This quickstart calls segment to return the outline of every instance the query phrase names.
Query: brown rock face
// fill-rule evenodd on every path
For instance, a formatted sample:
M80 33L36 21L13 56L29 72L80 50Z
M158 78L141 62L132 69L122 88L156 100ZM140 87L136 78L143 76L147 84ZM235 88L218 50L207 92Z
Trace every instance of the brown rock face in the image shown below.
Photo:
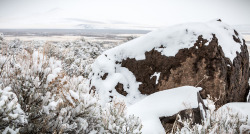
M218 40L214 34L212 39L207 46L204 44L208 41L199 36L194 46L188 49L181 49L173 58L172 56L168 57L163 55L158 51L155 50L155 48L150 51L145 53L145 60L137 60L128 58L122 61L121 66L129 69L135 76L137 81L142 83L139 87L140 93L148 95L159 91L187 85L194 86L198 86L203 88L201 94L202 98L206 98L208 94L214 98L220 99L216 103L217 107L229 102L239 102L246 101L246 97L248 93L249 65L249 55L245 41L241 47L241 52L237 54L236 58L231 62L229 58L225 57L224 53L222 49L218 44ZM160 76L157 85L156 82L156 76L150 77L156 72L160 72ZM238 34L235 30L235 36L232 37L235 42L240 42ZM122 92L121 86L118 87L119 91L117 92ZM159 47L163 49L163 46Z

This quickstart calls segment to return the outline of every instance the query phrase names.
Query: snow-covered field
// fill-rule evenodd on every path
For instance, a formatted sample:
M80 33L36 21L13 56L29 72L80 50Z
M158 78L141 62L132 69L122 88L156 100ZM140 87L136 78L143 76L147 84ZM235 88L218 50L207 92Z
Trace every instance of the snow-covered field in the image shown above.
M41 41L53 41L57 42L64 41L73 41L78 39L82 37L80 36L5 36L5 40L10 41L16 39L20 39L22 41L34 41L32 40Z
M243 36L245 40L247 45L248 45L248 49L250 50L250 35L243 35Z
M249 42L250 42L250 35L243 35L244 39Z
M119 44L125 40L130 37L138 37L144 34L119 34L114 36L117 38L100 37L96 36L82 36L76 35L72 36L68 35L54 36L14 36L8 35L10 36L5 36L5 40L8 41L14 40L16 39L20 39L22 41L42 41L55 42L72 41L78 40L82 38L83 37L87 40L91 42L111 42Z
M0 120L0 132L3 133L41 133L39 132L48 133L89 133L93 134L98 133L142 133L158 134L165 133L158 117L168 114L172 115L181 110L188 109L181 103L184 101L189 103L190 108L197 107L195 95L201 88L189 87L183 87L173 90L168 90L149 95L137 103L128 107L126 106L126 102L121 101L119 98L114 98L113 101L105 104L100 100L102 94L94 94L90 88L88 76L91 71L91 66L95 59L105 51L142 35L143 34L118 34L111 38L82 36L0 36ZM207 107L209 107L210 113L204 124L190 128L188 121L183 121L183 128L178 133L201 133L203 132L216 133L219 127L226 126L228 131L219 131L225 133L249 131L250 120L246 118L250 111L249 103L235 103L227 104L216 112L212 101L208 99ZM245 41L250 42L250 35L244 35ZM188 88L191 90L188 94L184 91ZM159 100L169 103L159 104ZM176 109L175 104L178 103L179 107ZM159 107L163 105L168 105L168 107ZM111 85L103 85L103 87L108 87ZM171 102L176 99L175 103Z

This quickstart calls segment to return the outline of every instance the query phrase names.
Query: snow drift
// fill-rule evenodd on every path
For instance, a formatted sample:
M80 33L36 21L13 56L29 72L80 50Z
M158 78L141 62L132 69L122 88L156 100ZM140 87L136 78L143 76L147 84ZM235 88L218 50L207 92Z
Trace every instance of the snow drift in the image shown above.
M143 134L158 134L165 133L165 131L161 124L159 118L163 116L171 116L179 112L180 111L187 109L196 108L198 107L197 94L201 89L202 88L197 88L189 86L183 86L185 87L181 87L173 89L163 91L155 93L149 96L128 108L128 114L133 114L136 116L140 117L143 126L142 131Z

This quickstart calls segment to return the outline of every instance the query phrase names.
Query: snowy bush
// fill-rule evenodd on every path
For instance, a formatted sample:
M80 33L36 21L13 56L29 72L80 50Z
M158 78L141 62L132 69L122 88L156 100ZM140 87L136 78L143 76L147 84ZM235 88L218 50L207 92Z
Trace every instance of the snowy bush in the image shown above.
M102 118L104 129L107 131L104 133L130 133L128 134L137 133L135 134L141 133L141 129L142 127L141 122L139 118L134 116L135 115L126 115L126 107L125 103L120 101L116 99L114 99L111 103L107 103L105 109L104 109L102 114L103 118Z
M1 46L2 46L4 41L4 37L3 33L0 33L0 48L1 50Z
M3 33L0 33L0 41L3 41L4 37Z
M1 133L5 133L13 131L17 131L27 123L26 117L24 112L21 108L16 95L17 94L13 93L10 87L7 87L3 89L0 89L0 131Z
M0 53L7 55L15 55L21 51L23 46L22 43L22 41L18 39L14 39L14 40L8 42L8 43L3 40L1 44L1 40L0 43L1 45L0 49L3 51Z
M14 64L10 68L6 65L3 72L5 73L2 81L4 82L3 85L10 85L16 94L21 107L25 112L28 116L28 124L19 130L23 133L40 132L48 133L53 132L58 132L62 131L64 132L81 130L78 126L84 126L76 123L79 119L76 118L79 116L83 116L85 120L87 120L87 116L82 113L88 111L84 109L84 106L90 108L90 104L87 106L87 102L91 103L94 101L86 100L79 100L71 98L70 93L78 95L78 93L85 93L86 95L90 95L82 91L78 91L79 84L84 85L78 81L74 83L75 78L70 79L65 76L61 73L62 68L61 61L55 60L53 57L49 58L42 54L36 51L32 54L30 54L25 51L24 50L21 54L16 56L16 59L11 59L9 64ZM89 122L86 124L91 124L89 120L84 123ZM94 118L92 113L89 117ZM80 79L81 82L86 82L82 79ZM68 119L64 117L68 117L66 116L71 117ZM77 93L75 93L73 89L75 89ZM80 97L86 99L88 97ZM85 102L82 105L81 101ZM71 120L73 119L77 119L76 121ZM85 131L88 131L85 126ZM96 124L91 127L97 126ZM66 124L70 122L72 124ZM68 82L72 82L68 84ZM75 100L76 102L72 101Z
M9 48L16 49L20 48L22 45L22 41L19 39L15 39L9 43L8 44ZM15 51L15 50L14 49L14 51Z
M0 51L3 55L3 53L7 53L6 51L7 45L4 39L4 35L1 33L0 34ZM5 51L6 52L4 52L4 51Z
M120 107L118 107L112 103L106 105L110 107L102 106L99 102L97 94L90 93L87 79L80 75L70 77L64 69L64 60L59 60L60 57L57 58L52 56L58 56L53 51L49 52L42 49L36 50L25 49L20 50L14 49L8 49L11 51L19 51L19 53L0 54L0 90L0 104L1 111L0 116L0 132L23 133L110 133L122 131L125 132L136 132L140 133L140 122L138 118L131 116L127 118L125 111L119 112L112 112L115 111L119 111ZM107 115L113 119L108 122L102 122L107 119ZM116 127L107 127L111 125Z
M125 41L126 42L134 39L138 37L137 36L131 35L132 36L128 36Z
M81 76L72 78L68 77L63 74L61 74L49 83L48 90L45 95L43 99L43 105L40 112L44 115L43 119L42 126L36 126L42 128L37 132L55 133L53 132L60 133L84 133L97 132L101 130L101 123L100 108L97 99L93 94L89 94L88 88L87 88L85 80Z
M81 38L81 39L70 42L60 42L56 44L46 42L41 49L48 57L55 57L63 61L62 64L64 70L66 71L67 75L73 76L74 75L87 77L90 71L91 71L89 65L93 63L95 58L100 55L103 51L107 50L107 48L104 48L101 44L95 43L91 43L87 41L83 38Z
M207 134L207 133L211 134L218 133L225 134L229 133L230 134L239 133L250 132L250 124L246 123L248 122L248 117L246 117L240 113L234 111L230 108L229 107L223 108L216 110L215 109L214 101L211 100L213 99L208 98L207 101L208 108L205 120L202 121L202 124L193 124L193 121L189 119L185 120L182 120L180 116L178 114L177 122L181 124L181 125L173 127L172 133L183 134L191 134L189 133L196 134Z

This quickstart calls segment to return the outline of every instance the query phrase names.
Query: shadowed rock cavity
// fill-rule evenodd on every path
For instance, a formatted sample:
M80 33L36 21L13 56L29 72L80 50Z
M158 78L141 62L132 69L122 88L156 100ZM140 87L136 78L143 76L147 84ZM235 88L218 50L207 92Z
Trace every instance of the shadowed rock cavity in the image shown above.
M186 48L179 50L175 56L165 56L158 52L155 48L150 51L145 53L145 60L137 60L134 58L128 58L122 61L121 66L129 69L135 76L137 81L142 83L139 87L140 93L148 95L159 91L187 85L194 86L202 87L201 95L203 99L207 97L208 93L212 98L216 98L220 99L216 103L217 107L229 102L241 102L246 101L246 97L248 93L249 65L249 56L248 52L247 47L244 40L240 53L237 52L237 56L235 58L232 63L229 58L225 57L224 53L222 49L218 44L218 40L214 34L212 40L206 45L205 45L208 41L199 36L194 46L190 48ZM156 77L151 76L156 72L160 72L160 76L158 82L156 82ZM235 36L232 37L237 43L239 40L238 34L235 30ZM116 88L118 92L123 90L119 88ZM163 48L161 45L160 49Z
M118 82L118 83L115 87L116 91L124 96L126 96L128 94L125 90L124 92L123 84L122 84Z

